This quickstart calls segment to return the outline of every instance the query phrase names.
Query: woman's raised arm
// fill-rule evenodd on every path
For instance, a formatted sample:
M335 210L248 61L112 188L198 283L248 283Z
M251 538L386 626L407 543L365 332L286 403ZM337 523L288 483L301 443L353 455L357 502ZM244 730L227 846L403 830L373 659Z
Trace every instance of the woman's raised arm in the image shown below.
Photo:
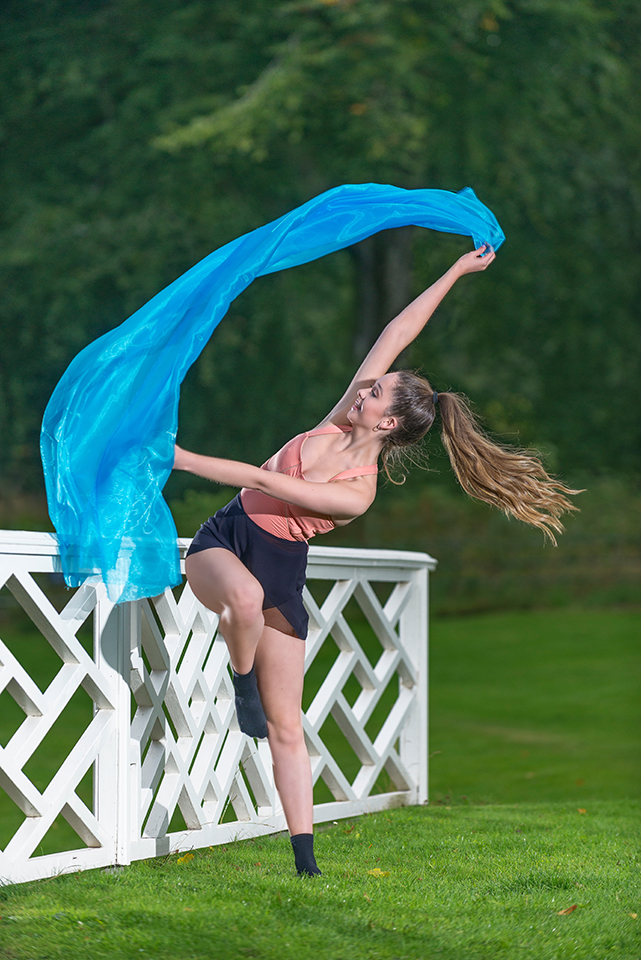
M483 271L492 263L496 255L493 249L483 246L460 257L447 272L409 304L400 314L388 323L363 361L342 398L321 423L333 422L340 425L348 423L346 416L353 402L357 391L371 385L379 377L385 374L396 359L417 336L425 326L440 303L458 279L465 274Z

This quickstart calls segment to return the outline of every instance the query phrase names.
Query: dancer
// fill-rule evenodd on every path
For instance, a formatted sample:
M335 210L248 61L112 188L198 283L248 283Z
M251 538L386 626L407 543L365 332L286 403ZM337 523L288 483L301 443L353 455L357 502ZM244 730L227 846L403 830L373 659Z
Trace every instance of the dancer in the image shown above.
M479 428L463 397L449 392L437 394L428 381L410 372L388 372L397 357L418 336L445 295L462 275L483 271L496 259L493 249L483 246L459 258L450 269L386 326L338 403L317 427L294 438L260 468L244 463L200 455L176 447L174 467L242 490L198 530L186 558L186 573L192 591L203 604L220 615L220 631L227 644L232 665L239 727L251 737L268 737L273 760L275 781L285 813L299 875L320 874L313 852L313 801L310 765L303 734L301 709L307 617L302 600L309 537L346 524L364 513L375 499L379 457L386 474L403 449L422 440L440 410L443 441L463 490L544 531L552 539L562 528L559 518L563 512L575 509L565 496L574 492L549 476L538 459L529 453L496 445Z

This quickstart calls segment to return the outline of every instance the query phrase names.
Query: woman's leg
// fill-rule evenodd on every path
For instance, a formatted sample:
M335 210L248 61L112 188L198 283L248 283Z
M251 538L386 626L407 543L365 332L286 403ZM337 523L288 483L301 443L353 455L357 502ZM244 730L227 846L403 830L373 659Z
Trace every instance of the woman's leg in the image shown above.
M255 653L264 625L262 606L264 594L261 585L232 552L224 548L214 547L186 557L187 578L193 593L207 607L220 615L219 628L228 648L233 671L236 714L241 731L251 737L264 738L268 735L267 723L259 695L254 668Z
M219 629L228 647L233 669L239 674L247 674L252 668L257 647L264 628L264 619L262 608L264 594L262 587L234 553L224 548L215 547L192 554L185 559L186 575L193 593L205 606L220 615Z
M305 643L298 638L287 635L272 627L266 625L256 652L256 671L261 699L267 719L269 743L273 761L275 780L291 836L299 874L320 874L313 854L313 791L309 756L304 739L301 710L304 673Z
M312 833L312 785L310 763L303 733L301 709L304 671L305 643L298 638L286 635L271 627L265 627L257 650L255 663L259 689L268 724L270 749L272 754L276 784L291 834Z

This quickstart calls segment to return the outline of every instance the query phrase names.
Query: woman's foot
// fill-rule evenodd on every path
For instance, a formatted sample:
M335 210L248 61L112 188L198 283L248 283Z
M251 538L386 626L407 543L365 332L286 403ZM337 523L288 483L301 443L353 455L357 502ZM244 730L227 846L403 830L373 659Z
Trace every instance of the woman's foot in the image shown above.
M316 863L313 850L313 834L298 834L290 837L290 841L294 852L296 869L299 876L318 876L322 874Z
M258 738L266 738L268 734L267 722L260 698L258 690L254 667L246 674L239 674L232 670L235 695L235 706L240 730L248 736Z

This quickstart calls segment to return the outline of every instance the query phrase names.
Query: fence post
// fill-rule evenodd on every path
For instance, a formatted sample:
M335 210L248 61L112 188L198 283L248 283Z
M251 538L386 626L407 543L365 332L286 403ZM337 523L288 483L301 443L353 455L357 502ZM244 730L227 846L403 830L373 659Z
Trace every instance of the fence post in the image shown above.
M130 783L129 758L130 724L129 653L129 639L133 618L138 613L137 605L132 603L117 605L108 600L103 584L97 584L98 598L94 618L94 657L100 671L110 679L115 694L116 730L95 761L94 774L94 814L114 838L115 864L127 864L131 863L130 846Z
M400 619L400 639L416 669L418 688L400 738L400 756L414 783L413 794L409 804L424 804L428 798L428 721L428 582L429 570L426 566L411 573L411 594ZM404 680L398 679L401 686Z

